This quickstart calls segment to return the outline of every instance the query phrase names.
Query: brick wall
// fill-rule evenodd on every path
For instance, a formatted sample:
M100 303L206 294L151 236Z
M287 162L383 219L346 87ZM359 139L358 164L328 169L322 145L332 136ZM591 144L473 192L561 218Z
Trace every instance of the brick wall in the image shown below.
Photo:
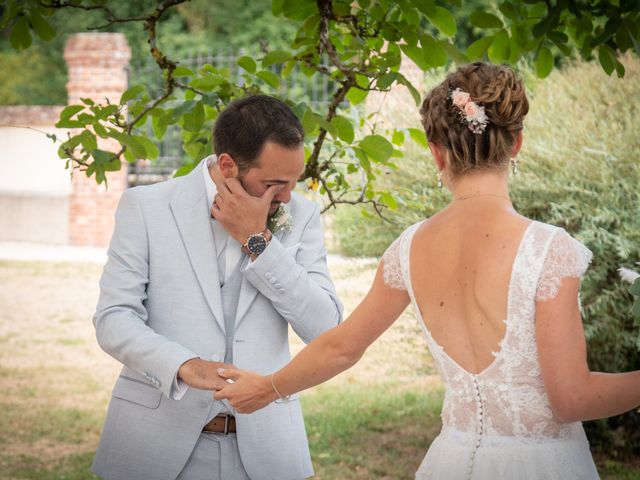
M127 87L127 68L131 54L124 35L117 33L81 33L70 36L65 46L64 57L68 65L68 80L67 87L69 104L80 104L80 98L90 98L98 103L104 103L106 99L115 104ZM95 177L87 178L84 173L76 170L72 178L72 192L69 199L69 244L74 245L97 246L107 246L113 230L114 215L116 207L122 193L127 188L127 165L125 161L120 172L112 172L107 175L108 187L96 184ZM119 147L115 141L98 139L99 148L115 152Z

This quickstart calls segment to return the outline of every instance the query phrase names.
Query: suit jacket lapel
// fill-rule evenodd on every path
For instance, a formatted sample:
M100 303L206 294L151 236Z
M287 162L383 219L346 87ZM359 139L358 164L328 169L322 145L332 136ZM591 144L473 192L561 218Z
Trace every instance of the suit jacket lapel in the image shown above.
M255 299L258 293L258 289L255 287L243 276L238 301L238 305L236 315L236 329L248 311ZM280 230L273 236L281 241L286 233L284 230ZM242 269L244 269L250 260L248 256L243 260Z
M222 331L225 332L217 260L217 252L209 217L209 209L202 171L202 163L198 165L187 177L174 198L169 204L191 264L210 310Z

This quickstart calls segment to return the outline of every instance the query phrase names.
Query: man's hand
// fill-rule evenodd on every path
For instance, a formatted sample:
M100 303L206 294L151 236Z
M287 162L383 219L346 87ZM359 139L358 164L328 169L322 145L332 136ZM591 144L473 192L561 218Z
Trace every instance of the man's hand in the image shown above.
M265 231L269 209L274 196L283 189L284 185L274 185L269 187L261 197L255 197L246 192L238 179L234 178L224 178L217 168L212 168L210 172L218 192L215 197L211 210L212 216L221 223L228 233L243 245L250 235Z
M222 368L233 368L233 365L217 362L206 361L199 358L195 358L187 361L180 366L178 373L178 377L189 386L194 388L206 390L219 390L228 384L226 380L218 375L217 369Z

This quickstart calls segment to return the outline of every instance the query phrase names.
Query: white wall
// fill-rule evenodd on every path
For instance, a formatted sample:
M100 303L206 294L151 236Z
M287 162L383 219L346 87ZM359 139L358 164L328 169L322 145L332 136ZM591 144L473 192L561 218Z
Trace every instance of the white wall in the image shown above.
M46 137L44 132L59 135L65 135L64 131L48 126L34 126L38 131L30 129L1 125L0 130L0 194L31 194L53 196L67 196L71 191L71 184L69 171L64 168L66 162L57 156L58 144L54 144L51 139Z

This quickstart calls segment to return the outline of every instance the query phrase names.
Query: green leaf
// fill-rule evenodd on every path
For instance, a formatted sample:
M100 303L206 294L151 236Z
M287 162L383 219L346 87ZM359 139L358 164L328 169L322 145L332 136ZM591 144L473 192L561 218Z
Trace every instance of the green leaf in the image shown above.
M392 135L392 143L395 145L399 146L403 144L405 140L405 136L403 131L401 130L394 130L393 134Z
M136 85L131 87L123 93L120 99L120 105L124 105L129 101L139 96L143 92L144 92L146 87L143 85Z
M266 70L261 70L256 73L257 77L261 79L270 86L276 90L280 85L280 81L278 76L274 73L270 71Z
M111 160L104 165L104 170L107 171L115 172L120 170L121 168L121 162L120 158L116 157Z
M29 30L29 24L26 17L20 16L15 23L11 31L9 38L11 46L15 49L19 50L24 49L30 46L32 42L32 39Z
M257 65L253 58L250 57L245 55L246 56L241 56L236 62L240 67L246 71L251 74L255 73L257 69Z
M107 163L113 158L114 154L113 152L106 151L99 149L95 149L91 151L91 155L96 162L101 163Z
M178 66L174 69L173 74L173 76L176 77L195 76L195 72L192 70L186 67L182 66Z
M211 91L218 86L225 82L225 78L218 74L206 74L201 77L193 79L190 83L190 86L199 90Z
M97 148L97 140L95 135L91 131L85 130L79 135L83 148L86 152L90 152Z
M152 141L148 138L144 136L135 136L136 140L140 142L143 146L145 150L146 154L146 158L153 160L158 158L159 154L159 149L157 145Z
M378 77L376 85L378 89L386 89L395 81L398 76L398 72L391 72L382 75Z
M552 54L548 47L542 47L539 51L537 56L534 62L536 73L539 78L545 78L549 75L553 68L554 63Z
M40 38L46 41L51 41L56 35L56 31L54 27L47 21L36 11L31 10L29 17L34 30Z
M492 44L494 37L492 36L488 36L480 39L474 42L467 48L466 53L470 60L481 59L484 55L488 48Z
M183 126L185 130L192 132L198 132L202 127L204 120L204 108L201 102L195 104L194 109L183 117L184 121Z
M69 105L62 110L60 114L60 119L68 119L85 108L83 105Z
M611 74L615 68L616 63L616 59L615 52L607 45L601 45L598 51L598 55L599 61L602 67L607 74L607 75L611 75Z
M448 10L442 7L436 6L434 15L427 15L430 21L445 35L451 37L455 35L457 31L456 20L453 14Z
M469 19L472 25L479 28L503 28L503 23L500 18L494 15L481 10L476 10L470 15Z
M391 156L393 152L393 145L385 138L379 135L375 134L373 135L369 135L363 138L359 143L360 148L367 154L367 156L377 162L382 163L386 162Z
M174 176L176 177L180 177L186 175L192 171L194 169L195 165L194 163L190 163L182 166L175 172Z
M491 61L492 62L497 64L505 62L509 59L510 51L510 42L508 34L505 30L502 30L496 34L491 44L488 49L488 56Z
M263 68L265 68L275 64L283 63L291 59L292 57L291 53L287 51L281 50L275 50L266 54L263 58L261 62Z
M637 278L632 285L629 290L630 293L635 296L640 297L640 278Z
M121 142L124 143L134 158L138 159L142 159L146 158L146 150L143 144L135 137L129 135L123 134L120 138Z
M318 115L314 113L311 109L307 108L304 113L302 117L301 123L306 134L310 134L315 130L318 125Z
M161 117L152 117L152 129L155 136L160 141L164 136L166 132L168 125L167 123L161 121Z
M421 70L425 71L430 70L431 66L426 58L425 58L423 49L421 47L402 44L401 47L402 51L406 54L408 58L412 60Z
M106 129L101 123L97 122L93 124L92 123L94 131L97 135L103 138L107 138L109 135L108 131Z
M272 0L272 15L277 16L281 14L283 10L286 0Z
M380 196L382 202L386 204L391 210L396 210L398 206L397 200L395 198L390 192L383 192Z
M357 105L363 102L366 98L368 94L368 91L364 90L354 87L352 87L347 93L345 97L352 105Z
M425 148L425 149L428 148L428 143L425 132L423 130L414 128L408 128L409 134L413 141L414 141L419 145Z
M347 118L340 116L335 116L331 121L331 123L335 129L338 137L344 141L348 143L352 143L354 139L355 135L354 129L352 124Z
M507 1L498 6L502 14L506 17L512 20L518 20L519 17L517 8L511 3Z
M438 67L446 65L448 58L447 52L437 40L430 35L421 35L421 43L424 57L425 57L430 65L434 67Z

